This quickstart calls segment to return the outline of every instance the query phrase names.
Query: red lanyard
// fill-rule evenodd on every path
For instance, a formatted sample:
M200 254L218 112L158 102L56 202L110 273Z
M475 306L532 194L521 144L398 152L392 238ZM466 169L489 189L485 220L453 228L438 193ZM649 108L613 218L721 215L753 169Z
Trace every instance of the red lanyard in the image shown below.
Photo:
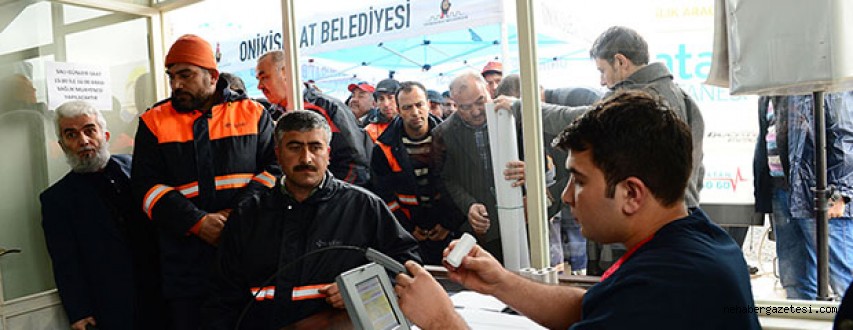
M637 244L629 250L612 265L607 269L601 277L600 281L602 282L608 278L621 267L621 265L631 257L636 251L638 249L651 240L655 236L652 235Z

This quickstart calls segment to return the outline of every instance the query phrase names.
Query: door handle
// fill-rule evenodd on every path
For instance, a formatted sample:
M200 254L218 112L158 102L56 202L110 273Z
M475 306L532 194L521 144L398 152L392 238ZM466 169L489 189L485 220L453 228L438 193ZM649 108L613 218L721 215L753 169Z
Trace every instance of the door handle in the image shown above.
M21 250L19 249L10 249L0 248L0 257L1 257L7 254L16 253L21 253Z

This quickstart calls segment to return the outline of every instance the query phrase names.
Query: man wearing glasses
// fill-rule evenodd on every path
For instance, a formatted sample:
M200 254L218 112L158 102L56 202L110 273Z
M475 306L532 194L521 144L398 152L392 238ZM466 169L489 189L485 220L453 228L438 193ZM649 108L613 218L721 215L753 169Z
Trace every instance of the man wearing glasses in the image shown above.
M495 192L491 156L486 119L485 104L491 101L486 82L481 75L475 72L468 72L456 77L450 84L451 98L457 103L458 111L434 129L433 147L441 177L452 200L462 213L467 215L467 221L459 228L448 228L476 234L478 243L499 260L503 260ZM505 164L494 164L494 166L505 166L504 175L505 180L514 180L513 186L520 186L524 184L524 163L520 161L512 161Z

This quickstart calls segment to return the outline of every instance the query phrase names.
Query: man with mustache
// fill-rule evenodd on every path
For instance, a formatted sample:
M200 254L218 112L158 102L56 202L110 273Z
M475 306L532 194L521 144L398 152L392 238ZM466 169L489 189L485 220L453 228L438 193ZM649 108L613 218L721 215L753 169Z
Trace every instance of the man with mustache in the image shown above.
M369 174L368 146L373 147L368 141L363 130L358 126L357 119L350 109L341 101L322 93L314 86L307 84L302 96L303 109L313 111L323 116L329 124L332 132L330 163L329 167L334 176L344 181L362 186L369 186ZM293 103L285 97L289 82L285 74L284 54L282 50L275 50L266 53L259 58L256 67L257 86L272 104L275 112L286 114L293 110Z
M309 255L322 248L372 247L401 262L408 260L420 261L416 242L399 224L381 199L365 190L336 178L328 171L331 131L325 119L314 111L292 111L281 118L275 129L275 154L285 174L272 189L252 198L235 210L225 227L216 266L215 286L212 298L206 306L207 329L235 329L241 313L249 302L254 301L238 327L242 329L278 329L317 313L344 306L337 286L333 283L338 274L368 262L362 252L341 250L323 252Z
M435 169L432 145L432 131L440 122L439 118L430 114L430 102L427 98L428 92L423 85L417 82L408 81L402 83L397 93L396 98L400 114L378 139L371 158L371 167L376 184L374 190L387 204L394 213L397 219L413 236L419 243L421 254L425 263L435 265L441 264L442 252L449 242L460 234L455 230L466 220L445 191L438 172Z
M454 114L433 130L433 151L438 170L451 199L457 207L468 218L457 228L447 228L474 234L482 246L499 260L503 260L502 244L500 236L500 224L495 193L495 180L493 173L493 166L499 166L503 168L504 179L514 181L513 186L522 186L524 182L524 161L508 161L507 164L492 164L491 153L493 149L506 146L490 146L488 127L486 120L486 103L493 102L487 89L487 83L480 74L470 71L461 74L454 78L450 85L451 98L457 103L458 109Z
M376 103L373 97L373 93L376 88L364 80L355 84L349 84L348 89L351 93L348 104L356 119L359 127L365 126L370 119L378 115L378 110L376 107Z
M271 188L281 171L275 163L272 138L272 121L262 106L239 91L232 91L224 79L220 79L213 51L206 41L194 35L183 35L172 46L164 60L173 96L156 104L140 117L135 143L133 167L133 187L139 206L159 228L163 266L164 292L177 329L198 329L201 307L208 294L209 268L214 259L221 231L232 209L248 197Z
M101 113L91 105L82 101L66 102L55 110L55 122L58 142L65 154L72 171L41 194L42 222L45 238L52 262L55 281L72 329L82 330L91 325L104 329L141 329L162 328L166 326L158 270L158 261L155 229L134 202L130 187L130 157L126 155L110 155L108 142L110 137L105 120Z

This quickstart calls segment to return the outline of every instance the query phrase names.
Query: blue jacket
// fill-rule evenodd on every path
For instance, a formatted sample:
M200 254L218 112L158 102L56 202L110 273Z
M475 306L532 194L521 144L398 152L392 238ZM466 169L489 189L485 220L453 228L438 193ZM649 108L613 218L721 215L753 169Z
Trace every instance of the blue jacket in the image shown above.
M772 180L767 173L767 162L765 137L767 130L766 112L768 100L772 99L774 108L779 124L788 129L779 130L777 141L787 141L780 144L780 154L786 175L786 188L790 190L790 211L794 218L813 218L814 194L812 190L816 185L814 155L815 155L813 106L812 95L792 96L762 97L759 104L759 116L760 130L757 142L754 162L756 211L764 213L772 212L771 204ZM839 189L843 196L853 196L853 92L825 94L827 169L828 184L833 185ZM850 218L853 214L848 204L843 215Z

